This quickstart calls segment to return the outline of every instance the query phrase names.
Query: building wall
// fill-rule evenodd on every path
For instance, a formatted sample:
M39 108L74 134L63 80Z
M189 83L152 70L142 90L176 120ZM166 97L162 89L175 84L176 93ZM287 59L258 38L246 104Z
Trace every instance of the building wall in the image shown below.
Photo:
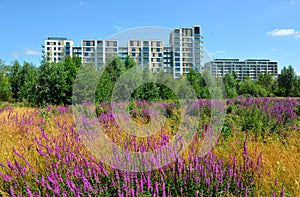
M71 58L73 54L73 50L74 42L71 40L66 39L68 38L50 37L48 37L48 39L44 41L43 50L43 55L44 59L48 62L59 62L63 61L66 56L71 56Z
M118 55L118 41L112 40L82 40L82 62L86 64L88 63L92 63L96 65L101 67L104 66L106 60L110 55L114 55L114 54Z
M170 45L172 49L173 55L173 78L179 78L180 76L188 74L190 69L194 69L198 72L202 71L201 70L201 62L202 40L200 28L199 26L194 26L191 28L177 28L173 29L170 35Z
M235 72L237 76L237 79L242 80L246 78L246 76L248 76L252 79L258 79L260 73L267 73L272 74L275 76L279 75L278 74L278 63L273 61L268 60L256 59L250 59L242 61L238 59L216 59L214 60L209 62L205 64L205 69L209 70L211 73L213 77L224 77L226 73L233 73Z
M159 40L128 40L128 45L127 43L128 49L128 53L132 58L136 60L141 67L141 68L145 68L147 67L152 72L157 72L164 71L163 46L163 41Z
M163 71L172 74L174 78L178 78L183 75L186 75L190 70L192 68L199 72L201 71L202 38L201 35L200 26L192 26L194 27L178 28L173 29L170 34L169 45L165 45L162 40L128 40L127 46L118 47L118 41L114 40L103 40L85 39L81 41L81 47L74 47L74 42L65 38L57 39L45 40L45 47L46 51L45 54L52 54L47 57L46 61L63 61L64 57L76 55L81 57L84 64L92 63L98 66L103 66L107 58L111 55L118 55L124 60L128 54L135 59L142 68L148 67L150 71L155 72ZM56 46L60 45L60 53Z

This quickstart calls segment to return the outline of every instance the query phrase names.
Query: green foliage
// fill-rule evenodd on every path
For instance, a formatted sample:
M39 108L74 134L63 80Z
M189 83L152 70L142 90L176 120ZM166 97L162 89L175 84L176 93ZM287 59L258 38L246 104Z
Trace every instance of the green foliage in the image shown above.
M68 105L72 104L72 98L74 91L76 95L73 99L81 100L86 98L87 101L101 103L105 101L111 101L113 96L121 100L125 100L129 99L155 101L174 100L192 97L195 95L198 99L223 98L226 92L226 98L234 98L239 95L252 97L279 96L300 96L300 80L296 75L292 66L283 68L277 79L270 74L260 74L258 80L252 80L248 77L242 81L238 81L236 73L228 73L222 78L213 78L207 70L199 73L191 69L188 75L175 80L172 76L162 72L152 74L146 66L143 71L138 71L138 65L136 61L128 55L124 61L119 57L110 55L104 68L98 68L93 65L82 65L80 57L66 57L64 61L60 63L44 63L39 67L34 67L31 63L25 62L21 65L17 60L10 66L5 65L0 59L0 99L4 101L12 101L21 102L27 105L43 105L52 104L57 105L61 104ZM76 87L73 87L77 77L78 78ZM77 76L79 69L81 74Z
M66 87L65 98L63 101L64 104L68 104L68 105L72 104L72 97L73 85L79 69L81 65L81 60L79 57L75 57L71 58L72 57L66 57L63 63L64 70L66 77Z
M108 63L105 66L103 71L100 76L98 85L96 91L96 102L101 103L105 101L111 101L111 98L113 91L115 85L120 76L124 73L125 69L124 63L122 61L120 57L112 57L112 60L107 60Z
M3 64L5 63L1 60L0 61L0 101L9 101L12 95L11 88L10 88L11 86L9 78L9 67Z
M18 100L19 96L19 92L22 85L23 80L21 74L21 66L18 61L15 61L11 67L10 70L10 83L12 87L12 95L14 99Z
M37 95L37 99L36 101L38 105L44 106L48 104L63 104L66 99L67 82L67 76L65 72L64 71L63 63L44 63L39 69L40 74L37 83L37 87L36 91Z
M238 96L237 89L237 82L234 75L229 73L226 73L223 79L223 80L225 87L226 94L227 98L234 98Z
M261 72L259 75L258 83L267 91L267 96L274 96L274 90L275 92L274 88L275 89L274 87L275 81L272 74L266 73L262 74Z
M278 77L278 86L280 93L284 96L294 96L296 91L297 83L297 77L293 67L291 65L287 68L285 67L281 70L281 74Z
M251 80L248 76L245 80L240 82L239 85L239 94L242 95L246 96L249 95L259 97L263 97L267 96L267 91L256 82L257 81Z
M85 102L95 103L95 94L96 90L95 87L97 86L99 79L98 79L101 72L99 68L92 64L85 64L87 65L83 65L79 68L77 76L74 82L73 89L72 100L73 98L73 104L81 104Z
M25 62L24 63L20 71L20 85L21 83L20 89L18 93L18 97L20 101L32 103L35 101L35 87L37 82L38 76L38 71L31 63Z

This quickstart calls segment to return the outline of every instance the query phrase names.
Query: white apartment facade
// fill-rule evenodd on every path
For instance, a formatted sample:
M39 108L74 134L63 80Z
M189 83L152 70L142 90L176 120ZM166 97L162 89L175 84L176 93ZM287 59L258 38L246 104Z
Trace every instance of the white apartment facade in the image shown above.
M278 63L274 61L271 61L267 59L248 59L243 61L238 59L214 59L214 60L207 63L205 63L205 69L209 70L213 77L224 77L226 73L235 73L237 77L238 80L242 80L246 78L247 76L251 78L252 79L258 79L260 73L265 73L272 74L276 77L278 74Z
M91 63L95 64L95 65L100 67L104 66L105 63L107 58L111 55L118 55L118 41L116 40L82 40L82 63L86 64Z
M60 62L64 60L66 56L73 56L73 49L74 43L73 41L63 37L47 37L49 38L44 41L43 50L43 54L45 61L50 62Z
M106 40L84 39L81 42L81 47L74 46L74 42L65 38L49 37L44 44L44 57L46 61L53 62L58 62L63 61L65 56L79 56L84 64L92 63L100 67L104 66L107 59L110 55L118 55L123 59L128 55L135 59L142 68L148 68L152 72L161 72L171 73L175 79L188 74L190 69L194 69L199 73L201 70L202 40L200 26L191 26L193 27L176 28L171 31L169 39L169 44L167 45L161 40L127 40L127 46L119 46L118 40Z
M177 78L188 73L190 69L195 69L197 73L201 71L202 44L202 39L200 26L192 26L194 27L177 28L173 29L170 35L170 44L173 54L173 60L172 58L173 66L173 78Z

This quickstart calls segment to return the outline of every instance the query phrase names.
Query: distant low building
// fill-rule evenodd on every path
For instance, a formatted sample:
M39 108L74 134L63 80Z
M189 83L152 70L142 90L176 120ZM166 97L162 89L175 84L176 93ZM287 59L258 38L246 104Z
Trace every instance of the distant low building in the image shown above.
M204 69L209 70L213 77L224 77L226 73L235 73L237 77L238 80L242 80L246 78L246 76L248 76L252 79L258 79L260 73L267 73L272 74L276 77L278 74L278 62L272 61L265 59L249 59L242 61L238 59L213 59L215 60L205 63Z

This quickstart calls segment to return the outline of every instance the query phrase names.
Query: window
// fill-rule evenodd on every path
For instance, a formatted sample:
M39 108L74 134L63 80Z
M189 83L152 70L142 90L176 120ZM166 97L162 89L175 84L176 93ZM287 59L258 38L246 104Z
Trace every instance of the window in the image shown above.
M56 56L56 52L54 52L54 56Z
M200 27L194 27L194 34L200 34Z
M90 50L89 46L87 49L86 47L86 51L90 51Z
M103 42L101 41L97 41L97 45L99 46L103 46Z
M130 46L134 46L134 42L132 41L130 41Z
M148 41L144 41L143 44L145 46L149 46L149 42Z
M54 50L56 50L56 47L54 47Z

